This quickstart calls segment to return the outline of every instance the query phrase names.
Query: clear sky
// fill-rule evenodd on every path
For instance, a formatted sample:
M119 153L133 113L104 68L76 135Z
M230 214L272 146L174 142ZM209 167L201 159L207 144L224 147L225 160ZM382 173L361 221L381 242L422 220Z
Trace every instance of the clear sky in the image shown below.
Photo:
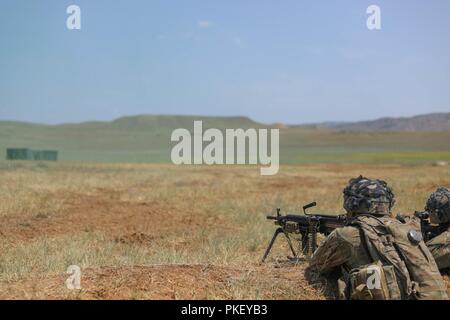
M406 116L431 112L450 112L450 0L371 1L329 0L316 1L286 0L149 0L145 1L89 0L1 0L0 5L0 119L53 123L114 119L124 115L143 114L245 115L259 121L297 123L370 119L386 116ZM366 7L376 3L381 9L381 30L369 31L366 26ZM66 7L75 3L81 7L81 30L66 29Z

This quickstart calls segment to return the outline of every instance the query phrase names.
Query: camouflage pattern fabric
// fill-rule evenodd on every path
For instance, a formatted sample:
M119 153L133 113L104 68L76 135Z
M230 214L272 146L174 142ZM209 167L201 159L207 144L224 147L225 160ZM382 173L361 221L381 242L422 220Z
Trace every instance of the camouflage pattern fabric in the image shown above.
M356 268L370 263L371 259L361 240L360 233L357 227L351 226L346 226L346 227L335 229L317 249L314 253L309 262L309 269L314 272L324 275L331 272L345 264L348 269Z
M424 209L429 212L430 218L430 222L435 224L439 224L446 223L450 222L450 189L444 187L440 187L434 192L430 196Z
M433 256L440 270L446 269L450 268L450 227L448 230L435 237L426 243L426 244Z
M443 187L439 187L436 191L431 194L426 203L425 209L429 214L431 223L445 226L450 224L450 189ZM431 252L440 270L450 268L450 226L444 232L427 242L427 245Z
M428 250L424 244L415 247L405 240L406 234L401 237L384 231L388 237L383 238L383 242L391 237L406 249L406 253L411 259L405 263L394 247L387 242L377 248L385 248L385 252L376 253L375 246L371 245L371 241L381 241L382 237L376 233L369 235L370 241L366 240L362 231L357 225L350 225L333 231L314 253L309 264L309 270L324 275L339 268L343 270L350 270L373 263L377 260L383 261L383 264L387 264L384 255L393 254L390 258L391 264L395 265L398 271L398 285L402 290L402 298L407 299L448 299L446 289L438 269ZM385 216L377 220L366 216L359 216L354 220L364 223L368 229L388 230L380 227L385 224L403 225L395 219ZM408 291L413 281L417 286L418 293L413 297ZM403 279L403 273L407 273L407 279Z
M394 195L391 189L384 180L370 179L360 176L350 180L347 186L344 190L344 208L350 216L354 216L360 214L390 215L391 210L395 203Z
M402 223L396 219L386 218L378 219L375 217L369 215L365 216L360 216L355 219L355 223L362 229L370 252L373 260L381 260L384 264L394 266L398 277L400 288L405 291L407 298L414 299L447 299L447 291L441 275L432 255L424 243L420 230L414 222L408 223Z

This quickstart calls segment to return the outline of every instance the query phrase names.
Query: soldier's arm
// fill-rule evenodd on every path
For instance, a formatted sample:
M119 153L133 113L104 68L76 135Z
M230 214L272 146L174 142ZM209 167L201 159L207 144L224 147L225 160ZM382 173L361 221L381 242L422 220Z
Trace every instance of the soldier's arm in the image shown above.
M340 266L349 261L352 255L353 247L350 242L346 241L343 237L340 236L337 229L330 234L327 238L318 248L313 255L311 259L309 264L309 268L311 271L323 274L333 271L336 267Z
M434 258L439 270L450 268L450 228L446 229L448 230L442 233L426 243L426 244Z

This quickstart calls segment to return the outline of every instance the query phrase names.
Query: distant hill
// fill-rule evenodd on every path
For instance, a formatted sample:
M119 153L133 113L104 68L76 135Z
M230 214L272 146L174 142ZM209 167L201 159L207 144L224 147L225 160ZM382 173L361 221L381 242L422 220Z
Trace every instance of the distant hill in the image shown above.
M224 129L229 128L258 128L267 127L246 117L218 117L196 116L158 115L139 115L122 117L112 121L97 121L78 123L70 123L55 125L49 125L10 121L0 121L0 160L5 158L6 148L13 147L19 148L24 147L38 149L55 149L59 151L60 159L65 160L121 161L126 162L166 162L170 160L171 143L170 139L172 130L179 128L185 128L192 132L194 120L203 120L203 129L212 128Z
M150 162L165 163L170 162L170 153L174 144L170 140L172 131L177 128L184 128L193 131L193 120L202 120L204 130L208 128L280 128L280 161L284 163L339 162L416 162L444 160L450 161L450 114L436 114L408 118L388 119L351 123L335 123L304 125L287 125L280 123L269 125L256 122L246 117L216 117L165 115L143 115L123 117L112 121L99 121L53 125L48 125L9 121L0 121L0 160L5 159L7 147L19 148L24 147L35 149L54 149L59 151L59 159L64 160L98 161L107 162Z
M331 123L316 124L320 127L335 129L357 131L436 131L450 131L450 113L434 113L432 114L418 115L413 117L391 118L386 117L374 120L344 123L336 123L330 122Z
M217 117L211 116L177 115L148 115L138 115L121 117L111 121L96 121L77 123L68 123L56 125L47 125L47 127L64 128L70 128L101 129L123 130L140 131L171 131L176 128L193 128L193 120L202 120L207 127L221 128L254 127L260 127L263 125L254 121L247 117L241 116Z

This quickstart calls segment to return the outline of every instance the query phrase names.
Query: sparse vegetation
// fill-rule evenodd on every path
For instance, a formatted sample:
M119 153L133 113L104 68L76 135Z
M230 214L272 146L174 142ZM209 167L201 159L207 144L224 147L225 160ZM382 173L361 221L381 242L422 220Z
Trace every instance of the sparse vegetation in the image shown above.
M294 266L278 265L288 253L281 240L266 265L260 266L259 261L274 228L264 217L279 206L284 211L299 211L302 204L314 200L318 202L317 211L328 213L342 213L342 188L351 177L361 174L385 179L393 185L397 198L396 212L409 212L423 207L427 194L440 185L450 185L450 166L383 164L345 164L284 165L277 176L260 176L258 167L244 166L178 166L158 164L129 164L0 162L0 210L2 221L0 232L0 298L124 298L131 299L154 298L257 298L318 299L327 297L322 287L313 287L303 278L304 265ZM80 265L83 273L81 293L67 290L64 285L66 267L72 264Z

